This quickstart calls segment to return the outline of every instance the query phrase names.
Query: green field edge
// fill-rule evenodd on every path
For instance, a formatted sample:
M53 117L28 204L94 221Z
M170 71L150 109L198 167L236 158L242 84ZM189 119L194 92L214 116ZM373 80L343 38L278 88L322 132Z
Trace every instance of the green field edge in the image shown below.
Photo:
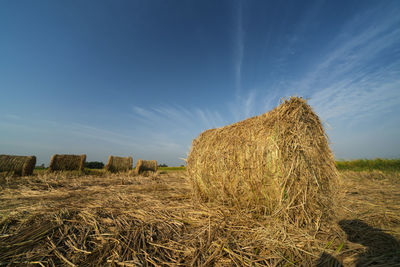
M363 171L371 171L375 170L392 172L395 171L400 171L400 159L384 159L378 158L376 159L368 159L346 160L337 160L336 162L336 166L338 170Z

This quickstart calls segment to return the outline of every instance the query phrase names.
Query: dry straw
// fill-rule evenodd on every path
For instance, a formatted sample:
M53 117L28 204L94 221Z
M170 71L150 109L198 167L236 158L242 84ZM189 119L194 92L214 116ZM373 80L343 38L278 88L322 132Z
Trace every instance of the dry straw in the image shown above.
M156 177L148 177L108 174L107 178L96 176L72 176L67 172L57 175L40 173L34 178L22 177L0 186L1 211L0 216L0 262L2 266L24 266L28 265L49 266L262 266L342 266L336 262L316 263L328 258L321 255L330 255L330 260L337 259L346 266L400 266L399 244L389 234L400 240L400 197L398 193L400 172L391 173L351 172L345 171L341 178L341 207L338 211L339 219L346 218L338 226L335 220L317 230L297 227L274 216L264 216L223 206L199 205L191 201L191 186L183 172L169 172ZM369 222L371 228L359 221Z
M56 154L51 157L49 167L49 171L84 171L84 167L86 159L86 155L62 155Z
M128 171L132 169L133 159L132 157L122 157L114 156L110 155L108 158L108 161L105 167L106 170L112 172L117 172Z
M313 223L318 223L321 218L332 215L332 199L336 191L338 175L334 163L334 159L328 144L327 137L318 117L304 99L293 96L271 111L221 128L208 130L204 132L194 140L187 162L187 169L194 188L195 195L202 200L221 203L227 205L281 217L298 226Z
M4 155L0 155L0 172L12 172L16 175L24 176L31 175L32 175L36 162L36 157L34 156L22 156Z
M157 161L155 160L145 160L139 159L136 164L136 167L135 172L137 175L145 173L153 172L154 174L157 170Z

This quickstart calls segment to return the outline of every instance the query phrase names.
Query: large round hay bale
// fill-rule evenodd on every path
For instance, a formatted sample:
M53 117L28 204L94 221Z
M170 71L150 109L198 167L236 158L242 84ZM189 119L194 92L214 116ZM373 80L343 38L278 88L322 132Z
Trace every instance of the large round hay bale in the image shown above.
M269 214L280 214L294 223L301 224L319 221L322 215L331 215L332 198L335 194L338 176L333 156L329 147L326 135L318 117L304 99L293 96L271 111L221 128L208 130L200 134L193 142L187 161L187 169L193 185L195 195L205 201L214 201L228 205Z
M84 167L86 159L86 155L65 155L55 154L51 157L49 165L49 170L50 172L55 171L84 171Z
M133 158L131 157L122 157L114 156L110 155L108 158L108 161L105 167L106 170L110 172L117 172L128 171L132 169L133 162Z
M156 160L145 160L139 159L136 164L136 167L135 172L138 176L140 174L152 172L155 173L157 170L158 165Z
M25 176L32 175L36 162L36 157L34 156L24 156L4 155L0 155L0 172L12 172L16 175Z

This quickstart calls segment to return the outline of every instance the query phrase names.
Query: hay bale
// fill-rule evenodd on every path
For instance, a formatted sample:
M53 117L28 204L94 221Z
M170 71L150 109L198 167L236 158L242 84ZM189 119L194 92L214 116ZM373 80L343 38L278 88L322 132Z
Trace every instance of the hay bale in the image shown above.
M24 156L4 155L0 155L0 172L12 172L17 175L24 176L32 175L35 167L36 161L36 157L34 156Z
M271 111L221 128L208 130L200 134L193 142L187 161L187 168L196 196L203 201L211 201L268 214L278 214L298 225L307 223L316 222L322 217L330 217L332 209L332 199L335 194L338 176L333 156L329 147L326 134L318 117L304 99L293 96Z
M135 172L138 176L140 174L155 173L157 170L157 161L155 160L145 160L139 159L136 164L136 167Z
M106 170L111 172L115 172L128 171L132 169L133 159L132 157L122 157L114 156L110 155L108 158L108 161L105 167Z
M50 160L49 169L50 172L55 171L84 171L84 166L86 159L86 155L64 155L54 154L51 158Z

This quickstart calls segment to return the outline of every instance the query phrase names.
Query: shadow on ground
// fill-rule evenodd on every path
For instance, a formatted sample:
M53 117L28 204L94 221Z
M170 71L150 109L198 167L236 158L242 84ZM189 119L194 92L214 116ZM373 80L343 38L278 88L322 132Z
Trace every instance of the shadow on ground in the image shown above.
M355 266L400 266L400 243L396 238L380 229L372 227L361 220L356 219L354 220L343 220L339 222L340 227L344 230L347 236L347 240L354 243L358 243L366 247L366 250L358 255ZM324 252L320 257L317 263L317 266L329 266L336 267L343 266L336 258Z

